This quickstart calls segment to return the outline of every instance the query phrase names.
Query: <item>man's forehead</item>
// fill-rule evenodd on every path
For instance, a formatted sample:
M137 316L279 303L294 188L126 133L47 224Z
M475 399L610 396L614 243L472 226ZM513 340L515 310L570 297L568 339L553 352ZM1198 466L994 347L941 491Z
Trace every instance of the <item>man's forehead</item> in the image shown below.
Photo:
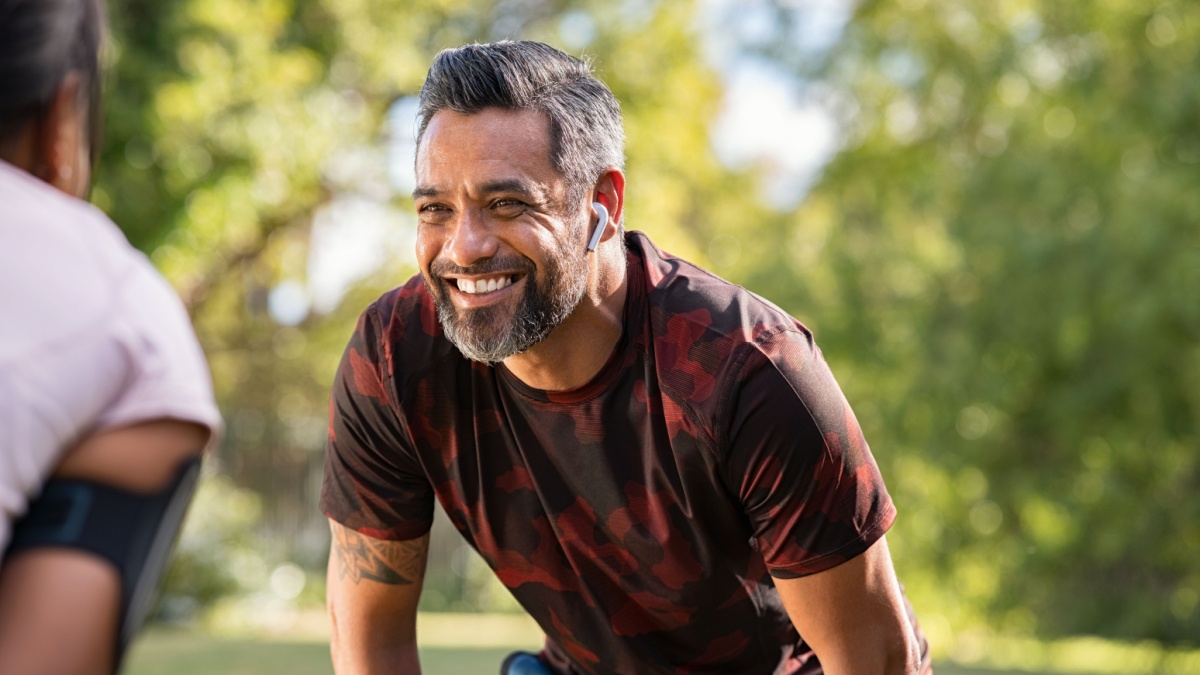
M554 167L550 155L550 124L547 116L537 111L487 108L477 113L465 114L450 110L439 111L430 120L417 150L416 165L418 184L425 188L438 188L437 184L447 180L455 181L482 172L490 180L500 179L553 182L563 177Z
M459 143L467 139L482 141L494 144L498 141L510 140L527 147L531 144L544 147L549 152L551 126L549 117L540 111L524 109L518 110L495 107L490 107L474 113L464 113L447 109L435 113L424 130L418 150L441 143Z

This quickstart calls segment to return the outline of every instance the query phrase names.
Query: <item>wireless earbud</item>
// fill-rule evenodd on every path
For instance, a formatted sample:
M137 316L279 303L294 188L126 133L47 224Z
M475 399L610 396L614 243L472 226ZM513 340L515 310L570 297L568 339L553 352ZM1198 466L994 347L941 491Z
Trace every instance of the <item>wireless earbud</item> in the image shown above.
M598 215L598 222L589 242L587 248L588 251L594 251L598 245L602 234L608 222L609 215L606 207L601 202L593 202L592 206Z

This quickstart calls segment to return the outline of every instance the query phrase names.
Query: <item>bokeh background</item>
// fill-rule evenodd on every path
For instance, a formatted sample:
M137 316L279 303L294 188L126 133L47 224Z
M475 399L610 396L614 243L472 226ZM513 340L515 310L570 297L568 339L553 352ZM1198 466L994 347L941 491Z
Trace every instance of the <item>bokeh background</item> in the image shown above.
M212 457L157 613L159 625L134 655L134 672L188 672L226 636L248 651L263 641L305 637L312 643L275 654L245 672L329 672L320 626L328 530L318 507L328 387L358 313L379 293L413 275L412 157L414 97L437 50L477 40L535 38L589 58L623 104L628 137L628 227L648 232L660 245L774 301L811 327L860 419L901 514L889 538L899 572L942 664L1051 672L1200 672L1200 65L1200 4L1178 0L866 0L108 0L112 31L104 148L92 197L179 289L209 358L228 432ZM520 612L481 562L443 522L436 528L422 607L431 618ZM445 672L483 672L461 660L490 630L451 630L462 645Z

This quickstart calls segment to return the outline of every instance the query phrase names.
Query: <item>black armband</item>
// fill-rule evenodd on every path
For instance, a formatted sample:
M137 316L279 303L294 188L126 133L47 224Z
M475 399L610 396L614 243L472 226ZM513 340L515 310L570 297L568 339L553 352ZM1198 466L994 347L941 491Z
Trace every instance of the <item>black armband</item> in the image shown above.
M12 541L5 557L36 548L68 548L86 551L105 559L117 569L121 579L121 619L117 642L116 661L118 665L125 649L137 633L151 608L158 582L164 570L197 483L201 460L194 458L183 463L168 486L155 493L137 493L92 481L69 479L54 479L46 483L40 496L32 502L26 515L14 524Z

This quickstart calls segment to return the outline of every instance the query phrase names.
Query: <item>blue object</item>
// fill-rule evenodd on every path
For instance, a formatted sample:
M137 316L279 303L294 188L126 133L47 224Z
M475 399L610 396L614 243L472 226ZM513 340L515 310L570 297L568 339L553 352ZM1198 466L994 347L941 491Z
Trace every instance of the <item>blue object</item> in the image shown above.
M537 656L526 652L515 652L506 657L501 666L500 675L555 675L541 661Z

